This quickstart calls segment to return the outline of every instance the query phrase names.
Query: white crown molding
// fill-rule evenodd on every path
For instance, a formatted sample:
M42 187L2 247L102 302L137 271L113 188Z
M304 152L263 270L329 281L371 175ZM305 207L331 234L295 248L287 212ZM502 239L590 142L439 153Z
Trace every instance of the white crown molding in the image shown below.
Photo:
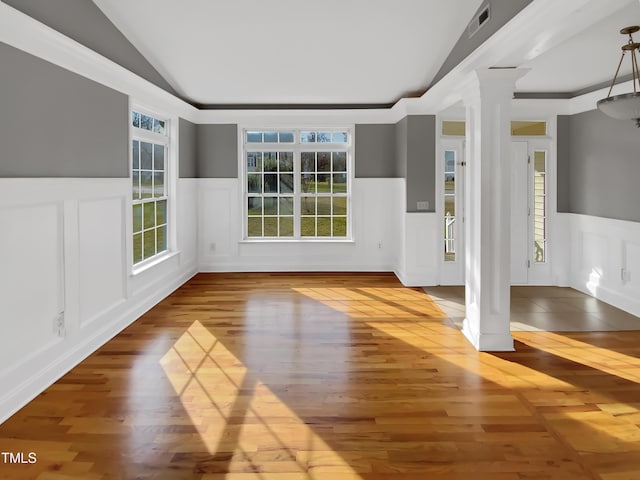
M130 71L70 38L0 1L0 41L47 61L132 97L137 101L153 105L194 122L197 111L196 108Z
M578 96L573 98L568 101L568 114L572 115L595 109L597 108L597 101L606 97L610 87L606 87L601 89ZM615 95L622 93L633 91L633 81L626 81L628 82L621 83L615 86L612 93Z
M392 109L370 109L336 110L330 109L320 110L199 110L195 118L196 123L207 124L222 124L231 123L242 124L251 123L255 124L284 125L300 124L311 125L318 124L327 125L334 124L357 123L380 124L395 123L407 115L406 110L403 105L396 104Z

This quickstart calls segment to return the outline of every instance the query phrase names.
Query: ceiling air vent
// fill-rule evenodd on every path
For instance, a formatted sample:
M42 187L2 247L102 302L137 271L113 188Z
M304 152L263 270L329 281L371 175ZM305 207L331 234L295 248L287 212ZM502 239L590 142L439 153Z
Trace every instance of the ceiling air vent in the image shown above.
M468 34L469 38L473 37L488 21L490 18L490 6L491 5L487 4L480 10L479 14L472 19L468 26Z

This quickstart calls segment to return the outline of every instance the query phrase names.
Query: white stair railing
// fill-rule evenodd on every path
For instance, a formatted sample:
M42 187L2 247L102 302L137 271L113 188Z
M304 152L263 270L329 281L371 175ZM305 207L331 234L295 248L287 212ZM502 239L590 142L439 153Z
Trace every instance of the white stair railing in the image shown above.
M448 211L445 216L445 253L455 253L454 230L455 220L455 216L454 218Z

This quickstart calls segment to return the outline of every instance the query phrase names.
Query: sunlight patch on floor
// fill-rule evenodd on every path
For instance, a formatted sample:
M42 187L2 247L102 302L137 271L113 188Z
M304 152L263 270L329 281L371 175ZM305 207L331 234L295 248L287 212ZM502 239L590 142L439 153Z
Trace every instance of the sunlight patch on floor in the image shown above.
M266 478L284 468L289 476L297 470L301 480L316 480L329 473L339 473L353 480L361 479L357 472L357 452L336 452L286 405L260 380L251 376L246 366L237 358L199 321L195 321L159 361L197 432L190 441L183 433L160 435L155 441L169 445L174 452L188 452L197 450L197 444L203 442L211 456L226 458L229 478L258 471L251 458L261 458L258 478ZM270 463L260 457L272 454L274 472L268 472ZM368 465L362 471L371 471Z
M569 360L633 382L640 383L640 358L635 357L604 348L582 342L568 335L563 335L550 332L546 332L536 335L514 335L519 341L535 348Z
M354 318L362 318L389 317L402 319L433 318L446 318L446 315L430 297L421 291L410 290L404 287L394 288L293 288L294 291L319 302L335 310Z

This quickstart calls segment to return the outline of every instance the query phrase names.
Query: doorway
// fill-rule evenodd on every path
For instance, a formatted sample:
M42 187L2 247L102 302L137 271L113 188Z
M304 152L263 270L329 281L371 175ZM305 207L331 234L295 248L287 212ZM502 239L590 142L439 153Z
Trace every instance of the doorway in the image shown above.
M512 142L511 187L511 285L536 285L548 284L550 279L550 268L548 260L548 224L549 162L550 140L520 140ZM464 188L465 176L464 139L442 139L439 157L441 176L440 174L441 208L442 241L440 285L463 285L465 276L464 231L465 214L464 209Z

